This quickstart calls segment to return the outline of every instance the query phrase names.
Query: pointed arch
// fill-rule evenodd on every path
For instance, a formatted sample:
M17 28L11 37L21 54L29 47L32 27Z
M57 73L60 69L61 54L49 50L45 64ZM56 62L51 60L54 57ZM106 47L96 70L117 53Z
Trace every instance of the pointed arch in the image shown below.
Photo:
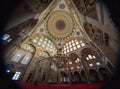
M98 72L94 69L90 69L89 72L89 77L91 82L95 82L99 81L99 79Z
M82 70L81 73L81 79L83 83L87 82L87 78L84 70Z
M100 69L99 67L99 71L98 69L100 76L103 78L101 79L107 81L109 78L108 72L109 74L109 72L106 68L102 67Z
M73 70L73 69L76 70L80 69L82 65L81 66L81 61L79 57L76 53L71 53L69 56L69 61L70 69Z
M77 71L75 71L74 74L74 82L76 83L80 83L81 81L81 77L79 72Z

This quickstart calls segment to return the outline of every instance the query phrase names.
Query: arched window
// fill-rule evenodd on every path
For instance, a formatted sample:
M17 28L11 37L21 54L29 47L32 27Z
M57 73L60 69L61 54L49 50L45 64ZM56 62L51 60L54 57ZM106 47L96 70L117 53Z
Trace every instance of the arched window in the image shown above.
M6 34L8 33L4 34L3 34L1 38L1 40L9 43L12 39L10 35L11 34Z
M89 67L93 67L96 66L96 67L101 65L102 61L99 56L97 52L89 48L86 48L81 51L82 56L82 60L83 59L85 64Z
M26 52L23 50L20 50L16 51L16 52L12 57L10 60L14 62L19 62L22 64L28 64L32 57L32 54L28 52ZM22 62L20 62L20 61L21 61Z
M42 51L40 51L39 56L48 58L49 56L46 52Z
M75 53L71 53L69 56L69 65L71 70L77 69L76 70L81 68L81 63L80 59L79 59L77 54Z
M25 55L21 62L23 64L28 64L31 58L32 58L32 54L30 53L29 53Z
M11 56L13 57L9 60L16 62L19 62L24 55L23 51L22 50L18 50L14 55L15 56Z
M21 74L21 72L15 72L14 77L13 75L12 80L18 80Z
M27 44L23 44L21 47L21 48L30 52L35 52L35 48L31 45Z

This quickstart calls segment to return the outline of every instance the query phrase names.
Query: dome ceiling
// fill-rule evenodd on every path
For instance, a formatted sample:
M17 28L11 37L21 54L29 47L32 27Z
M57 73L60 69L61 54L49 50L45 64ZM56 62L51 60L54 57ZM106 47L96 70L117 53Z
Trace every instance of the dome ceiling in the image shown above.
M76 13L73 11L74 9L72 6L71 2L70 2L66 0L61 0L57 1L53 2L55 3L50 4L49 8L45 8L47 9L42 13L41 14L39 18L38 24L37 24L33 33L34 34L36 35L37 34L41 35L48 37L48 39L52 40L54 43L57 49L61 49L66 42L75 37L82 37L82 34L80 34L81 32L81 28L79 26L80 23L78 22L77 21L78 18Z
M51 37L59 39L64 39L64 38L72 36L74 32L75 25L74 20L73 20L71 15L67 12L62 10L56 10L58 11L54 11L48 18L46 26L47 25L48 32Z

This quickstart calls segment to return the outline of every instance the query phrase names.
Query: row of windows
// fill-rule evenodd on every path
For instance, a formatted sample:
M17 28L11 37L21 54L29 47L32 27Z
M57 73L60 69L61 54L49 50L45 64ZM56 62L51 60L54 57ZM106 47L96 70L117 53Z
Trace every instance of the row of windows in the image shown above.
M12 56L13 57L9 60L16 62L20 62L21 59L21 63L24 64L28 64L31 58L32 58L32 54L31 53L23 54L25 53L21 50L19 50L14 54L16 55Z
M50 56L45 52L41 51L39 54L40 56L48 58Z
M93 63L89 63L90 68L91 67L94 66ZM100 62L96 62L96 65L99 66L100 64Z
M94 55L88 54L86 57L87 62L88 61L97 59L96 58L96 56ZM90 67L95 66L92 64L94 64L94 63L90 63L88 64ZM99 66L100 64L100 62L95 62L95 64L96 65ZM94 62L93 60L92 62Z
M26 53L22 50L18 50L11 58L10 60L16 62L20 62L22 64L28 64L32 57L32 54L30 53ZM45 52L41 51L39 54L40 56L45 57L49 57L49 55Z
M48 39L43 37L39 38L40 37L34 37L36 38L32 39L32 42L40 46L45 49L54 53L57 51L53 43L51 43L53 42Z
M79 69L80 69L80 66L75 66L77 67L70 67L71 70L76 68ZM67 68L66 68L67 71L69 69ZM65 69L61 69L64 70L65 70ZM82 67L82 66L81 65L81 67Z
M80 59L78 57L75 61L75 63L79 63L80 61ZM72 61L69 61L69 64L72 64Z
M65 44L63 47L62 53L65 54L80 48L85 46L85 44L82 40L78 41L76 38L75 40L73 40Z
M9 60L16 62L20 62L18 61L22 60L21 63L24 64L28 64L30 60L32 57L31 53L27 53L26 56L22 50L18 50L15 54L16 55L12 56L13 57ZM44 52L40 52L39 56L40 55L44 57L48 57L49 55ZM86 60L90 59L94 59L97 58L93 55L94 56L88 55L88 57L86 57ZM80 61L80 59L78 57L75 61L75 63L81 62ZM70 64L72 64L71 60L69 63ZM91 66L92 66L92 64L88 65ZM99 65L99 63L96 64Z
M76 66L76 67L71 66L70 69L77 69L75 68L80 69L80 67L80 66ZM88 65L89 67L93 67L95 65L93 63L89 63ZM98 62L94 63L98 66L101 65L100 62ZM72 62L69 62L69 64L72 64ZM67 68L66 68L67 71L69 69ZM83 67L82 65L81 68L83 68ZM65 70L65 69L61 69L64 70Z
M90 54L86 57L86 61L87 60L95 59L97 57L94 55L90 55Z

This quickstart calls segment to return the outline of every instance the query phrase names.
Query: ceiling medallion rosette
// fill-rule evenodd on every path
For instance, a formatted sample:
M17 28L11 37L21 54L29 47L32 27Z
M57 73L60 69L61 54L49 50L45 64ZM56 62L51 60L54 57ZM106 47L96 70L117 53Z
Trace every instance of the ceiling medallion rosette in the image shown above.
M73 20L71 15L67 12L62 10L57 10L59 11L54 11L48 18L47 22L47 26L46 24L48 30L48 34L54 39L57 40L62 40L70 38L74 33L75 31L75 24L74 20Z

